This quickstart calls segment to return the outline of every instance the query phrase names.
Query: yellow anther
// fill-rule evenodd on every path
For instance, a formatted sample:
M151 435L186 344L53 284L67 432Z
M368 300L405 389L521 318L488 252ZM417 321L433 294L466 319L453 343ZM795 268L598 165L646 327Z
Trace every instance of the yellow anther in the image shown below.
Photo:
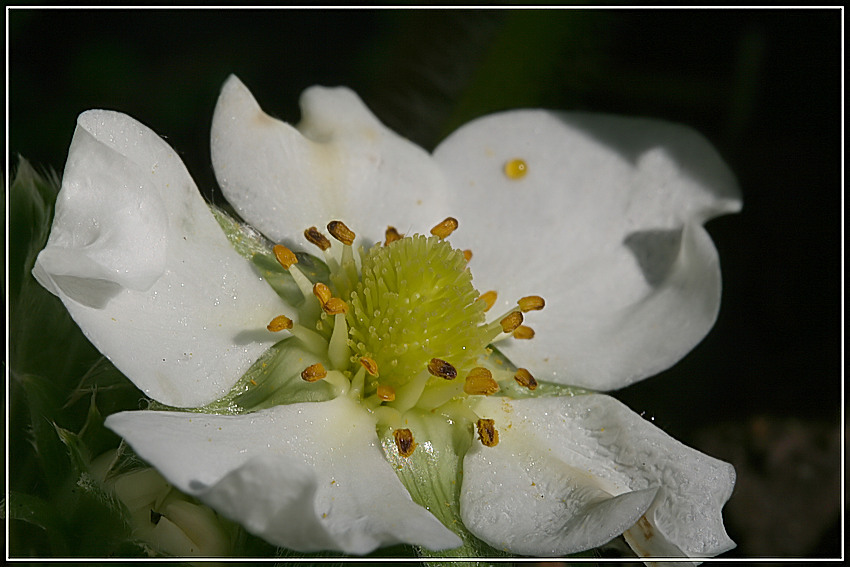
M527 174L528 168L527 164L523 159L515 158L505 163L504 168L504 172L507 177L514 180L522 178Z
M536 380L527 369L519 368L516 373L514 377L515 381L520 385L530 390L534 390L537 388L538 384Z
M323 307L332 297L332 293L329 287L325 284L321 282L317 282L313 288L313 292L319 301L319 302Z
M463 250L463 255L467 263L472 260L473 255L472 251L468 249L467 250Z
M302 379L307 382L315 382L324 378L327 376L327 372L324 367L321 363L316 363L306 368L301 374Z
M454 380L457 376L457 369L449 363L443 360L434 357L428 364L427 366L429 373L435 376L443 378L447 380Z
M347 313L348 309L347 303L340 299L335 297L330 297L322 306L323 311L330 315L334 315Z
M388 226L385 232L385 245L389 245L390 243L394 242L403 238L403 236L398 232L396 228L392 226Z
M530 327L523 325L521 325L515 329L512 334L514 338L519 339L532 339L535 335L535 331Z
M497 299L497 292L492 290L484 293L480 295L477 299L482 301L486 304L485 312L490 310L494 305Z
M404 457L408 457L412 455L417 445L410 430L411 429L398 429L393 432L393 436L400 455Z
M289 249L285 246L278 244L273 247L273 252L277 260L281 265L283 267L288 270L290 267L298 262L296 255Z
M522 313L518 311L514 311L509 314L503 318L500 322L502 328L504 333L511 333L521 325L523 321L523 317Z
M348 246L351 246L356 236L354 232L349 229L342 221L334 220L327 225L327 229L334 238Z
M454 217L449 217L444 220L432 228L430 232L433 235L443 239L447 237L458 228L458 222Z
M528 296L520 299L517 303L519 306L521 311L525 313L526 312L534 310L541 310L545 306L545 302L543 298L539 296Z
M477 367L472 369L466 379L464 386L464 392L470 395L491 395L499 391L499 385L493 378L491 372L485 368L481 367Z
M360 364L366 369L366 371L372 376L378 377L378 366L375 360L369 357L363 357L359 359Z
M304 231L304 235L307 240L311 243L315 245L324 251L330 248L331 244L329 240L322 234L318 230L315 226L309 228Z
M392 387L384 384L379 384L376 391L377 396L380 400L389 402L394 401L396 396L395 391Z
M277 332L290 329L293 327L293 321L284 315L279 315L272 320L267 326L267 329L272 332Z
M478 435L478 437L482 444L488 447L495 447L499 442L499 435L494 425L494 420L490 419L479 419L476 424Z

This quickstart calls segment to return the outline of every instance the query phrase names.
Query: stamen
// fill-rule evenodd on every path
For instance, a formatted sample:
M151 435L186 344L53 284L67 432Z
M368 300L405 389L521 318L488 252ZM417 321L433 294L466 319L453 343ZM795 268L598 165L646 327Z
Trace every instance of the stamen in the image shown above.
M279 332L285 330L292 329L293 325L293 321L284 315L279 315L272 320L267 326L267 329L272 332Z
M493 378L491 372L485 368L481 367L477 367L472 369L466 379L464 387L464 392L470 395L491 395L499 391L499 385Z
M282 245L278 244L273 247L273 252L277 260L285 269L289 270L292 265L298 263L296 255L289 249Z
M519 339L531 339L535 336L535 332L530 326L521 325L515 329L512 334L514 338Z
M395 390L390 386L382 384L379 384L377 388L377 397L383 401L391 402L395 400Z
M321 363L316 363L306 368L301 374L302 379L307 382L315 382L324 378L327 376L327 371Z
M378 377L378 366L375 360L369 357L362 357L359 361L360 363L366 370L371 376Z
M538 384L536 380L527 369L519 368L516 373L514 377L515 381L520 385L530 390L534 390L537 388Z
M396 228L392 226L388 226L385 232L385 246L390 244L390 243L394 242L403 238L403 236L398 232Z
M483 301L486 306L484 310L485 312L490 310L494 305L497 299L497 292L492 290L484 293L480 295L477 299Z
M410 430L411 429L398 429L393 432L393 436L400 455L404 457L410 457L413 453L417 445Z
M443 360L435 358L432 358L427 367L428 370L431 375L443 378L447 380L454 380L457 376L457 369L449 363Z
M518 311L514 311L503 318L500 322L500 324L504 333L509 334L511 333L519 327L523 321L523 317L522 313Z
M527 173L527 164L523 159L515 158L505 163L504 170L505 175L511 179L515 180L524 177Z
M447 237L458 228L458 221L452 217L447 217L447 218L432 228L430 232L433 235L443 239Z
M342 221L334 220L327 225L328 230L334 238L346 245L351 246L356 236L354 232L349 229Z
M329 249L331 245L330 241L322 234L318 230L315 226L309 228L304 231L304 235L307 240L318 247L323 251L325 251Z
M345 314L348 310L348 305L344 301L340 299L335 297L330 297L322 306L322 307L326 314L332 315Z
M313 288L313 293L319 301L319 302L323 307L332 297L332 293L329 287L325 284L321 282L317 282Z
M499 441L499 435L494 426L494 420L490 419L479 419L476 424L479 439L482 443L484 445L488 447L493 447L497 445Z
M541 310L545 306L545 302L543 298L539 296L529 296L521 298L518 302L520 309L523 313L534 310Z

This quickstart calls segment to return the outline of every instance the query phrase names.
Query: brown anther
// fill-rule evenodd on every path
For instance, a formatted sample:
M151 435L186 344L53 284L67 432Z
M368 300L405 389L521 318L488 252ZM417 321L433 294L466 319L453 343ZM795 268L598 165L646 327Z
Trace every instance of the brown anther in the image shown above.
M539 386L536 380L527 369L519 368L516 373L514 377L515 381L520 385L530 390L534 390Z
M305 230L304 233L305 238L311 243L315 245L324 251L330 248L331 244L329 240L321 233L318 231L317 227L313 226Z
M327 376L327 372L324 367L321 363L316 363L306 368L301 374L302 379L307 382L315 382L324 378Z
M543 298L539 296L528 296L520 299L517 303L519 306L521 311L525 313L526 312L534 310L541 310L545 306L545 302Z
M392 226L388 226L385 232L385 246L390 244L390 243L394 242L403 238L403 236L398 232L396 228Z
M289 249L285 246L278 244L273 247L273 252L277 260L281 265L283 267L288 270L290 267L298 262L296 255Z
M462 251L464 257L467 263L472 260L473 255L472 251L468 249Z
M479 419L476 424L478 435L478 437L482 444L488 447L495 447L499 442L499 435L494 425L494 420L490 419Z
M466 378L464 386L464 392L470 395L491 395L499 391L499 385L493 378L491 372L485 368L481 367L477 367L472 369Z
M429 373L435 376L443 378L447 380L454 380L457 376L457 371L453 365L443 360L436 358L432 358L427 367Z
M454 217L449 217L444 220L432 228L430 232L433 235L443 239L447 237L458 228L458 222Z
M342 221L334 220L327 225L327 229L333 237L345 245L351 246L356 236L354 232L349 229Z
M515 329L512 334L514 338L519 339L532 339L535 335L535 331L530 327L523 325L521 325Z
M395 398L395 390L390 386L382 384L378 384L376 395L379 399L383 401L392 402Z
M360 364L366 369L366 371L372 376L378 377L378 366L375 360L369 357L363 357L359 359Z
M500 322L504 333L511 333L521 325L523 321L523 317L522 313L518 311L514 311L509 314L503 318Z
M330 297L322 306L323 311L330 315L334 315L347 313L348 309L347 303L341 299L334 297Z
M313 288L313 292L316 297L319 301L319 302L323 307L332 297L332 293L329 287L325 284L321 282L317 282Z
M414 440L412 433L409 429L398 429L393 432L393 436L400 455L404 457L410 457L413 453L417 445L417 444Z
M279 332L283 330L287 330L293 328L293 321L284 315L279 315L272 320L267 326L267 329L272 332Z
M492 290L484 293L480 295L477 299L485 303L485 307L484 312L489 311L494 305L497 299L497 292Z

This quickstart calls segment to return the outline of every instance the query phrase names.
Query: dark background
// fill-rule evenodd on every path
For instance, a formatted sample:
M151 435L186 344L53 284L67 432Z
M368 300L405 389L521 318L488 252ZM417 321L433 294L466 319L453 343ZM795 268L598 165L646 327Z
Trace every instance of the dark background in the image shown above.
M839 554L839 489L842 393L840 285L841 185L841 10L594 10L164 11L11 10L9 17L9 158L13 168L16 154L61 172L77 114L92 107L124 111L164 136L183 158L205 196L215 199L215 182L209 158L209 127L219 88L230 72L239 75L267 111L290 122L298 119L297 95L310 84L347 85L356 90L379 118L390 127L428 149L467 120L497 110L528 106L649 116L688 124L710 138L738 176L744 198L744 212L711 221L708 226L720 253L725 291L718 322L703 343L672 369L615 395L682 442L734 463L740 479L725 512L727 529L740 546L727 556L835 556Z

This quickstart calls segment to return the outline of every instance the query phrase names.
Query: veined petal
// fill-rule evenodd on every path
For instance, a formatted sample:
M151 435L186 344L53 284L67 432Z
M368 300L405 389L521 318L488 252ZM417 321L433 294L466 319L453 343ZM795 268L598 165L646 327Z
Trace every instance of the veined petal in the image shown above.
M709 557L734 548L723 527L721 509L731 494L734 483L734 470L731 465L707 456L676 441L613 398L603 395L586 395L569 398L539 398L520 400L487 398L475 409L479 415L494 420L501 440L494 448L475 444L465 457L461 509L464 524L478 537L496 547L504 547L516 553L559 555L595 547L627 530L649 535L642 540L656 539L649 547L634 547L638 553L660 552L689 557Z
M370 242L381 241L388 224L402 231L429 228L445 216L445 183L438 168L424 150L398 136L381 124L353 92L345 88L311 87L301 97L302 121L296 128L273 118L263 112L249 91L234 75L224 84L213 118L211 140L211 155L217 179L228 200L244 219L273 240L303 246L303 230L311 226L323 227L331 220L341 220Z
M380 546L407 543L438 550L460 546L459 538L412 500L388 464L380 448L374 421L367 412L344 396L328 402L293 404L236 416L227 416L168 412L125 412L110 416L105 424L128 441L135 451L184 492L191 494L271 543L299 551L335 550L362 555Z
M452 238L454 245L474 251L470 265L478 290L496 289L505 306L531 292L545 297L547 308L529 318L537 333L534 340L500 346L515 364L532 368L544 379L601 390L621 387L670 367L702 339L715 322L720 297L720 273L716 249L700 224L715 216L741 209L736 180L713 148L699 134L680 126L655 121L598 115L560 114L543 111L514 111L481 118L459 129L438 147L433 155L452 184L451 207L461 227ZM518 158L526 163L524 175L506 175L505 165Z
M70 148L50 237L32 272L41 284L59 297L91 342L150 397L166 404L185 407L205 405L224 394L267 347L279 339L264 329L271 317L291 311L234 250L210 212L177 154L156 133L124 114L96 109L81 114Z

